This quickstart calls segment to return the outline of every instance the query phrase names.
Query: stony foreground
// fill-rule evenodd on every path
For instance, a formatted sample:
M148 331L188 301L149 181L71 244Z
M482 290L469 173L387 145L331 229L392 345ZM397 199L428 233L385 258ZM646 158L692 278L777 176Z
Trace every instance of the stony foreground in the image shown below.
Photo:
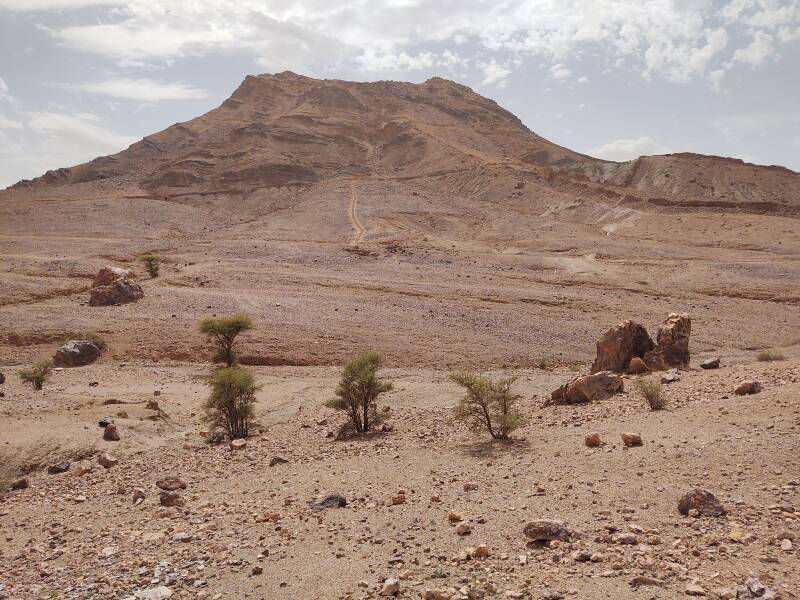
M370 598L385 594L408 598L679 598L684 596L795 598L800 587L800 466L800 360L756 363L750 356L726 357L718 371L689 370L665 389L669 409L651 413L628 376L624 394L583 406L544 406L545 392L572 376L569 371L520 370L517 388L529 423L511 444L492 443L454 423L451 409L459 393L443 371L385 370L397 388L386 397L392 431L348 442L331 438L341 418L322 406L336 380L336 370L323 368L256 368L257 379L264 385L257 411L264 430L239 450L204 443L196 414L205 391L202 366L95 365L57 372L43 395L24 388L9 376L0 405L1 462L8 464L48 447L42 468L27 476L28 488L10 492L0 504L0 598ZM712 490L727 511L720 518L683 516L677 510L679 497L696 487ZM531 542L522 531L535 519L560 519L569 533L567 541ZM764 390L752 396L736 396L732 390L744 379L758 379ZM120 435L120 442L105 441L97 420L111 415ZM318 510L310 504L329 494L341 494L347 506ZM74 457L67 472L49 475L44 468L62 457ZM623 448L621 433L640 433L642 447ZM589 433L599 433L603 444L591 449L583 443ZM112 467L102 467L95 454L110 454ZM162 481L167 475L180 479L185 486Z

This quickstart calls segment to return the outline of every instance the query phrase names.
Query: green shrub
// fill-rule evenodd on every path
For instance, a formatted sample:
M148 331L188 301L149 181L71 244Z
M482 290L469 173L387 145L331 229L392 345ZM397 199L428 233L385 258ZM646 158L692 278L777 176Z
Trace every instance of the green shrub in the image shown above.
M660 410L665 408L666 404L666 400L663 395L663 391L661 383L655 380L649 379L639 379L636 383L639 390L647 402L651 410Z
M156 278L159 274L161 259L160 255L152 254L145 254L138 257L136 259L143 263L146 270L151 278Z
M459 402L455 410L455 415L457 419L465 422L474 430L486 429L494 439L507 439L514 430L524 425L524 420L515 407L517 397L511 393L511 387L516 380L516 376L495 381L468 370L449 374L449 379L466 389L466 394Z
M17 372L23 382L31 384L35 390L42 390L45 381L49 376L52 370L53 363L52 359L43 359L36 362L32 367L21 369Z
M785 356L778 352L769 350L764 350L757 353L756 357L758 361L765 362L777 361L784 360Z
M346 412L355 431L359 433L369 432L370 427L378 421L376 400L379 395L392 389L393 385L378 378L377 372L381 365L381 355L374 351L368 351L357 356L347 363L342 372L341 380L335 392L336 398L326 402L326 406Z
M256 400L255 396L260 387L255 384L253 376L249 371L235 367L216 369L209 379L211 394L203 405L203 420L213 428L221 428L226 432L230 439L234 439L247 437L254 415L253 405Z
M217 352L214 357L214 361L224 362L227 367L232 367L236 360L236 355L233 349L233 345L236 338L241 332L253 329L254 325L249 316L243 313L239 313L228 316L205 318L199 322L199 330L208 336L217 346Z
M107 344L105 340L102 336L95 332L91 331L85 332L81 336L84 341L89 341L96 345L101 351L107 349Z

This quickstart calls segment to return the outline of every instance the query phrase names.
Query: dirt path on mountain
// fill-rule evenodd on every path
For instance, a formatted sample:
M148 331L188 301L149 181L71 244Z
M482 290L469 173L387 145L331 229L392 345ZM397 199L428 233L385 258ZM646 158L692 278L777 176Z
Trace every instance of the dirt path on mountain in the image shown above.
M351 189L349 209L349 219L356 233L350 244L352 246L356 246L362 242L367 230L366 229L360 220L358 214L358 202L355 183L351 181Z

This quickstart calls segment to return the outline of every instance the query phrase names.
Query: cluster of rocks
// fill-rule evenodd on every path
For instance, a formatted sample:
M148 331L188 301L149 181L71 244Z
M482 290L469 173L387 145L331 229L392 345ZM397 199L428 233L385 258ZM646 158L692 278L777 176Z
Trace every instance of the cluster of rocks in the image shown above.
M608 330L596 343L597 353L589 374L578 376L553 391L547 404L578 404L604 399L624 391L624 382L620 374L642 374L652 371L687 368L689 364L689 339L691 331L691 320L689 315L672 313L658 329L655 343L644 326L630 319Z
M89 306L107 306L123 304L140 300L145 296L142 287L135 282L131 271L117 267L108 266L101 269L94 278L89 301Z

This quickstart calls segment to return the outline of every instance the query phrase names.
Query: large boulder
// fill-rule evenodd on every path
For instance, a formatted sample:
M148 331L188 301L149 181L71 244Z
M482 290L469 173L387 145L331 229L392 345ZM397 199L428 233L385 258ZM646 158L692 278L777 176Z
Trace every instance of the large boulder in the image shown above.
M624 390L624 385L622 377L610 371L603 371L596 373L577 377L552 392L548 404L562 405L587 403L592 401L605 399Z
M691 331L691 320L688 314L673 314L669 315L662 326L658 329L655 348L644 355L644 361L650 370L666 370L674 367L681 368L687 368L690 360L689 349L689 339Z
M710 491L699 488L697 488L681 496L678 505L678 511L683 515L689 515L691 511L696 511L696 515L717 517L726 513L725 509L716 497Z
M108 285L100 286L90 289L90 306L106 306L123 304L137 301L145 296L141 286L125 279L118 279Z
M524 535L534 541L541 542L556 540L563 541L569 539L569 532L564 523L558 520L542 519L528 522L524 528Z
M86 340L70 340L61 346L56 352L53 359L55 366L64 367L76 367L88 365L96 360L99 356L101 352L100 348L94 343Z
M132 272L124 268L111 266L106 266L99 270L94 279L91 287L97 287L110 285L120 278L130 282L134 277Z
M631 320L627 320L622 323L609 329L596 343L596 358L591 369L591 373L597 373L603 371L623 372L627 369L632 358L637 357L642 358L646 353L655 347L645 327Z

